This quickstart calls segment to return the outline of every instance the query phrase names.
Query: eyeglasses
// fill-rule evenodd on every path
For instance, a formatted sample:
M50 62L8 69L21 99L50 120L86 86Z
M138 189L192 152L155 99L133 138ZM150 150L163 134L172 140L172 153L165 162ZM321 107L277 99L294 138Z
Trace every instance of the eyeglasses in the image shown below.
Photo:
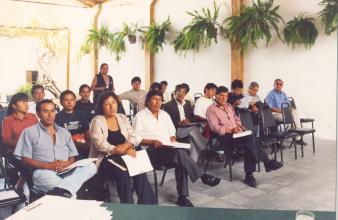
M281 85L282 87L283 83L276 83L276 85Z

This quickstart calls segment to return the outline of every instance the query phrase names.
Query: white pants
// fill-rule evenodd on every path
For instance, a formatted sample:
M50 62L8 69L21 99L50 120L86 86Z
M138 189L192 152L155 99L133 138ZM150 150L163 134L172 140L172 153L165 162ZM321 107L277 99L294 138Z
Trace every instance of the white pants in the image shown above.
M76 193L85 182L92 177L97 173L97 167L93 162L85 166L76 168L73 172L70 172L61 177L57 175L57 172L50 170L42 170L44 169L35 170L33 174L33 184L39 189L44 192L47 192L57 187L68 190L72 195L73 198L76 198Z

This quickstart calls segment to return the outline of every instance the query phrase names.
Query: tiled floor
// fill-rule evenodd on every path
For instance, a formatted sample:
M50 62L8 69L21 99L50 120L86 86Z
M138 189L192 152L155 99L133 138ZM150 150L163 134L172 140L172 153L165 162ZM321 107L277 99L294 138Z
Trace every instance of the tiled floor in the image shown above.
M228 169L223 169L222 164L214 162L209 166L208 172L222 178L221 182L218 186L211 188L206 186L199 180L195 183L189 183L190 193L189 198L196 207L231 208L248 209L275 209L314 210L331 211L335 210L336 164L336 145L335 141L323 140L316 138L316 153L312 154L312 145L310 139L305 139L308 144L305 148L305 154L304 158L294 159L294 149L284 149L284 167L277 171L268 173L264 172L263 165L261 172L255 173L255 177L259 184L257 188L250 188L241 182L244 176L243 165L243 161L236 162L233 168L233 181L229 182ZM173 170L168 171L163 187L159 187L159 199L160 205L175 205L176 197L176 185ZM8 210L0 209L0 219L9 214ZM112 187L113 192L112 201L118 201L114 187ZM149 173L148 178L153 183L153 175ZM163 173L158 172L159 179Z

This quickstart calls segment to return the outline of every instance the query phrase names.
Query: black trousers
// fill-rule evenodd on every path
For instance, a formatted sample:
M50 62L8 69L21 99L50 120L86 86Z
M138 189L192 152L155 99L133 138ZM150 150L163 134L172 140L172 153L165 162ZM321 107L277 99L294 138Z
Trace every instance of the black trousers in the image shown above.
M239 146L243 147L244 151L244 169L246 173L251 173L255 171L256 171L256 163L260 161L264 161L264 165L269 159L268 156L264 151L262 148L261 144L258 142L257 138L253 135L246 136L238 138L233 138L232 134L225 134L227 135L220 136L219 139L221 148L225 150L233 146Z
M119 168L112 164L105 158L104 158L100 166L99 170L99 174L105 176L109 175L112 179L116 181L117 190L121 203L127 203L132 204L134 203L133 199L133 195L132 186L130 178L128 171L123 171ZM150 184L145 173L143 173L132 177L135 191L138 197L138 204L156 204L157 200ZM121 156L110 156L117 161L121 160Z
M202 170L188 154L186 150L182 149L168 149L164 148L160 149L149 147L147 150L152 166L156 169L162 166L171 166L175 167L176 188L179 196L189 196L188 183L188 175L192 182L194 182L202 176L204 172Z

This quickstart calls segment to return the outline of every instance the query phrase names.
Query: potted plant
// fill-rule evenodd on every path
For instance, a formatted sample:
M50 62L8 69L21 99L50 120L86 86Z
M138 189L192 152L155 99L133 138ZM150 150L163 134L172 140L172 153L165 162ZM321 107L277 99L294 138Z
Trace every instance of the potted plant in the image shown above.
M87 36L87 44L90 45L95 45L99 47L103 47L104 46L108 48L112 38L113 37L111 33L110 32L108 27L104 25L102 25L98 30L94 29L94 28L89 30L89 34Z
M228 18L223 22L227 24L227 35L231 42L239 42L242 50L246 52L250 45L253 47L257 47L257 42L260 40L265 39L266 45L267 47L270 43L272 38L271 30L274 30L277 34L277 36L281 39L278 28L278 23L283 20L281 16L277 13L279 6L273 6L274 0L269 0L263 3L261 0L257 0L257 2L253 2L253 5L250 7L244 7L241 12L239 16L233 16Z
M163 48L163 44L167 43L166 42L166 40L171 24L170 19L168 16L167 20L159 24L160 23L152 23L149 27L145 27L139 31L143 32L143 34L142 39L143 43L148 44L151 54L155 54L155 53L159 52L159 50Z
M187 12L188 15L192 16L192 21L186 26L183 29L178 35L175 40L171 43L173 46L176 52L180 51L181 53L189 50L199 51L200 47L205 47L203 48L209 47L213 39L217 43L218 28L221 28L220 24L217 21L219 14L219 6L217 7L214 1L214 11L212 14L209 8L202 8L202 13L195 10L194 12Z
M138 30L138 26L136 22L136 24L131 24L129 25L125 23L123 24L123 28L122 32L124 35L128 37L128 41L132 44L135 44L136 42L136 34Z
M285 43L289 46L291 45L292 49L294 49L296 45L304 45L306 49L308 49L312 46L313 46L318 35L318 32L313 22L315 18L309 17L305 17L304 14L300 14L299 16L287 22L287 23L283 31L284 39Z
M120 61L121 59L121 54L126 51L125 46L125 39L126 35L124 33L120 32L115 32L117 33L114 33L109 46L110 51L115 53L116 57L116 61Z
M324 0L318 4L325 6L324 7L319 13L319 18L321 22L325 29L325 33L328 35L329 35L334 31L337 29L338 17L338 1L336 0Z

